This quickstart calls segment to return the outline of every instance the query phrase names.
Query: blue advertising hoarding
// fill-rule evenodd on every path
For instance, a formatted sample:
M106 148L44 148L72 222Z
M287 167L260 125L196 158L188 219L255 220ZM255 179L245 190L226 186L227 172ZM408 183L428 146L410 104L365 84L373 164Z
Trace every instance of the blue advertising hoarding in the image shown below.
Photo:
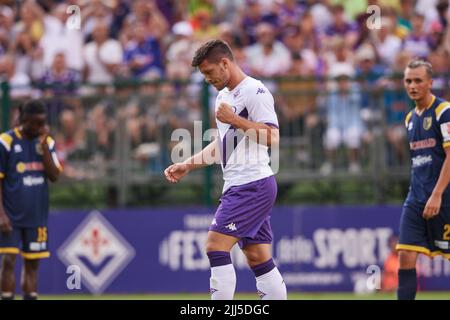
M57 211L51 213L49 221L49 236L51 257L42 261L40 270L39 289L41 293L50 294L73 293L209 293L209 262L203 249L208 229L213 217L214 209L195 208L159 208L92 211ZM381 269L386 258L391 252L389 245L389 238L397 233L401 210L400 206L352 207L275 207L272 214L272 226L274 234L273 254L289 290L306 292L321 291L362 291L374 271L368 272L369 266ZM422 290L450 290L450 261L438 258L433 259L421 258L420 263L420 285ZM254 276L247 266L245 258L236 246L231 254L236 268L238 292L256 292ZM73 285L73 276L77 272L81 277L81 290Z

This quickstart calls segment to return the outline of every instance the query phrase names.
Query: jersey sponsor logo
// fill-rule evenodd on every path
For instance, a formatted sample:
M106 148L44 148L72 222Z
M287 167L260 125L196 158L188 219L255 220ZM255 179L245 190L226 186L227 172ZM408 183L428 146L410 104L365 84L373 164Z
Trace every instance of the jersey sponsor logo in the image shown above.
M425 130L429 130L431 128L432 124L432 117L425 117L423 121L423 127Z
M41 185L45 183L45 181L44 177L37 177L27 176L23 178L23 182L24 186L31 187Z
M16 169L18 173L23 173L27 171L43 171L44 169L42 162L30 162L26 163L22 162L18 162L16 166Z
M240 89L238 89L234 94L233 92L233 97L236 98L240 95Z
M424 156L420 155L422 156L417 156L412 158L412 167L415 168L428 164L432 162L432 155Z
M135 250L107 220L97 211L93 211L78 227L69 237L58 250L58 256L66 266L73 265L78 265L83 275L82 280L88 289L93 293L102 293L109 285L121 272L125 268L135 255Z
M408 131L411 131L413 128L413 122L410 122L408 126Z
M418 150L422 149L431 148L435 147L437 143L435 139L434 138L431 138L427 139L418 141L410 142L410 149L413 150Z

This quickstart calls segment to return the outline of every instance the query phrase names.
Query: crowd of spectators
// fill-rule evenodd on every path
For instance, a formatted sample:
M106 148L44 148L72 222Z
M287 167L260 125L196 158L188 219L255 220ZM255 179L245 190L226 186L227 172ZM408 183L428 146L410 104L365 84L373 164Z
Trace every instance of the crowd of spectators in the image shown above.
M411 105L402 89L401 79L393 76L401 72L411 57L422 57L431 61L438 75L435 81L435 92L448 98L448 76L450 45L449 7L448 0L150 0L26 0L22 1L2 1L0 8L0 77L9 81L13 100L39 96L48 99L51 122L59 128L57 138L63 162L73 155L98 155L111 158L110 145L119 138L115 133L120 123L125 126L135 158L149 162L154 170L160 170L168 160L149 161L164 149L160 142L173 130L182 127L191 128L193 121L201 119L201 106L196 89L187 84L199 79L198 72L191 67L192 56L199 44L209 39L220 38L228 42L234 52L236 59L246 73L254 77L276 79L267 83L275 95L281 126L281 133L286 136L322 133L325 160L320 172L328 175L336 164L336 154L342 144L348 151L348 170L356 173L360 171L360 155L364 144L371 143L370 121L382 115L386 136L391 152L388 161L401 162L405 160L405 132L402 128L403 119ZM68 27L67 21L75 14L66 10L71 4L81 7L81 28ZM378 26L368 26L368 21L374 17L366 11L369 5L376 5L382 10ZM121 82L150 81L144 85L131 87L111 86ZM97 95L89 104L81 98Z

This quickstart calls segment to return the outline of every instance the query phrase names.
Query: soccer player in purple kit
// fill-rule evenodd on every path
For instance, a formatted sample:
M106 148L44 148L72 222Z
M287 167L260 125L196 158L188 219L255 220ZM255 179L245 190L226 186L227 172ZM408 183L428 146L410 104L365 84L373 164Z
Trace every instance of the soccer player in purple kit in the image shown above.
M221 40L212 40L203 44L196 52L192 62L192 67L198 67L207 82L214 86L219 92L215 102L216 120L219 136L200 152L180 163L171 164L165 171L165 177L174 184L179 181L192 170L201 168L211 164L207 159L210 155L221 163L224 180L223 194L208 233L206 244L206 250L211 266L210 291L212 300L233 300L236 283L236 277L230 254L232 247L238 242L249 264L255 275L258 294L264 300L287 300L286 285L272 258L271 247L273 236L270 223L270 216L277 192L277 184L270 164L269 147L279 143L278 121L274 108L274 99L263 83L246 75L237 64L229 46Z

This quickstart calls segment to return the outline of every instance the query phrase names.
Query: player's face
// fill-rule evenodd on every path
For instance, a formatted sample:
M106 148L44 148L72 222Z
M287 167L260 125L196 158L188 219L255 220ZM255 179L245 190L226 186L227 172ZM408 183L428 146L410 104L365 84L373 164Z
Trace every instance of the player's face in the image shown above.
M421 66L422 67L414 68L415 69L406 68L404 75L404 85L408 95L413 101L419 101L427 97L431 90L432 84L432 79L428 75L425 67Z
M230 75L228 66L229 66L227 59L223 58L217 63L211 63L205 60L199 65L199 69L201 73L205 76L205 80L212 85L219 91L225 88L229 81Z
M42 132L44 128L46 125L46 115L44 114L34 114L30 115L25 115L22 124L22 129L26 136L30 137L31 138L35 138L39 136Z

